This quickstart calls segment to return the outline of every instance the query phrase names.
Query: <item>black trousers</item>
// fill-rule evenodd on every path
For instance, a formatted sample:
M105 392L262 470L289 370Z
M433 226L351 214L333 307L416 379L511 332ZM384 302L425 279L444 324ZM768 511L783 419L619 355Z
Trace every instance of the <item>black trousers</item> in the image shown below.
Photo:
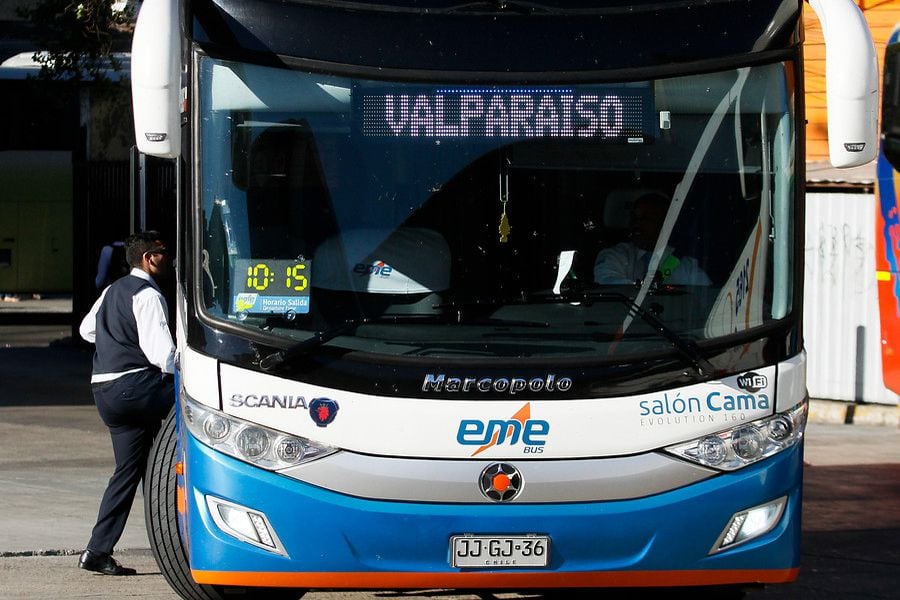
M146 369L142 371L125 375L112 381L92 384L92 391L99 414L110 431L116 466L102 498L97 519L87 549L97 553L111 554L122 534L138 487L142 479L153 440L160 428L162 419L167 415L174 403L174 380L172 376L161 377L160 370Z

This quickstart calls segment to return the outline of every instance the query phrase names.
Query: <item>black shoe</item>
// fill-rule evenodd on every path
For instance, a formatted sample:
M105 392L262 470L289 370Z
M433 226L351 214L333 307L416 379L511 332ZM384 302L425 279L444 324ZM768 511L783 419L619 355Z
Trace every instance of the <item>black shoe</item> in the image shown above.
M86 549L80 556L78 564L79 568L107 575L118 576L136 575L136 569L124 567L117 562L111 555L98 553Z

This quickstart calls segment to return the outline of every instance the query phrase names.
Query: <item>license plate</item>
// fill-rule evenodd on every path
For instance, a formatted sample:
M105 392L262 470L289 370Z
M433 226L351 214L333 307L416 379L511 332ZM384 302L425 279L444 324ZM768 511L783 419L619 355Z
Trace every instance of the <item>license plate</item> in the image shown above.
M512 536L461 535L450 537L450 561L452 566L463 568L505 568L528 567L547 567L549 560L550 540L548 536L526 535Z

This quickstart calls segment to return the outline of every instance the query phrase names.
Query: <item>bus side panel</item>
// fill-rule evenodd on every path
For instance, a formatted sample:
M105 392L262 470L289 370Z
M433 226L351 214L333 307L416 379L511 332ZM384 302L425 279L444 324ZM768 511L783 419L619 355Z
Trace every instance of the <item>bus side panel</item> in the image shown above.
M900 210L897 203L897 190L900 186L900 176L891 166L881 152L877 165L877 206L875 218L876 236L875 263L880 313L883 380L886 387L896 393L900 393L900 277Z

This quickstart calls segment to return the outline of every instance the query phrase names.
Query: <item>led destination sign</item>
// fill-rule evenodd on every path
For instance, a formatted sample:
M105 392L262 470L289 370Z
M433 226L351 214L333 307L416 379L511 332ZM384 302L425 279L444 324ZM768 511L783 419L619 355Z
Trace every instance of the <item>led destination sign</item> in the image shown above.
M582 86L572 89L550 88L439 88L409 87L386 89L356 89L357 111L363 136L368 138L483 139L565 138L598 140L623 143L641 143L655 136L651 89L647 86Z

